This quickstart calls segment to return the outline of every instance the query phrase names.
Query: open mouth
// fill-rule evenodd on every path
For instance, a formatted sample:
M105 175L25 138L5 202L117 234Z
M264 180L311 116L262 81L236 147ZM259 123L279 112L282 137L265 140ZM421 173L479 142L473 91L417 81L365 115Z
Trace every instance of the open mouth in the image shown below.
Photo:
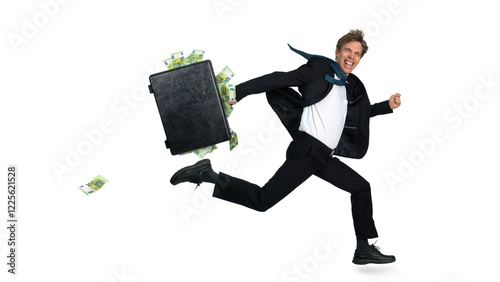
M354 64L355 63L347 60L344 60L344 63L347 67L352 68Z

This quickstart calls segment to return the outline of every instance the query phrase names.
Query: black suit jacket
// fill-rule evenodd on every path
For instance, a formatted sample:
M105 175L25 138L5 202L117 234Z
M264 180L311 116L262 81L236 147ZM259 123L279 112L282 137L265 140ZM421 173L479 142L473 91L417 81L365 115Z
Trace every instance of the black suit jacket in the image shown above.
M326 73L334 78L334 71L324 59L317 57L312 57L308 62L297 69L289 72L275 72L247 81L236 86L236 97L238 102L248 95L265 92L269 103L293 138L297 135L303 108L316 103L326 97L334 85L325 80ZM388 101L371 105L365 88L361 81L352 73L347 76L346 88L348 104L345 126L338 145L335 149L335 155L353 158L362 158L367 152L369 141L369 118L381 114L392 113ZM297 86L301 95L289 86Z

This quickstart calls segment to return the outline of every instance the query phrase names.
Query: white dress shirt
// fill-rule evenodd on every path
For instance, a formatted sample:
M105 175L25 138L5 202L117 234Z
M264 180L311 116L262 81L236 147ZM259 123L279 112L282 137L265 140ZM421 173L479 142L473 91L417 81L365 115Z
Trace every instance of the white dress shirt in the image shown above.
M332 149L336 147L340 139L344 126L346 115L348 102L346 96L346 90L345 86L333 85L332 89L326 97L320 101L303 109L299 130L305 132L314 137ZM338 78L335 74L335 79L339 79Z

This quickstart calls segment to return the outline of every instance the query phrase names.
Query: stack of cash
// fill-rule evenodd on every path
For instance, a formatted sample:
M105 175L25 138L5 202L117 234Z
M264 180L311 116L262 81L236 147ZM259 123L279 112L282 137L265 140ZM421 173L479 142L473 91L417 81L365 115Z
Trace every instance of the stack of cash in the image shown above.
M217 83L220 84L227 84L232 77L234 76L234 72L226 65L223 69L223 70L218 73L216 77Z
M233 110L233 108L228 102L230 95L230 88L228 85L224 84L219 84L219 91L223 101L224 113L225 111L226 118L228 118L232 112Z
M79 189L87 195L91 194L101 189L103 185L107 183L108 181L107 179L99 175L92 180L92 181L85 185L80 186Z
M226 65L216 76L216 80L219 87L219 91L222 98L224 110L227 119L233 111L233 107L227 101L235 101L236 92L235 89L235 85L231 84L227 84L234 75L235 75L233 71ZM231 151L238 145L238 141L237 134L231 129L230 150Z
M193 50L191 54L188 55L188 57L184 58L183 53L183 51L175 52L177 53L172 53L171 56L163 61L169 70L172 69L202 61L205 51L201 50Z
M173 53L172 52L171 57L163 61L167 66L167 69L172 69L186 65L185 64L185 60L183 55L183 51L178 51L180 52Z
M193 50L191 54L186 57L185 61L185 65L193 64L194 63L200 62L204 59L203 58L205 51L201 50Z
M233 108L228 102L229 99L230 101L230 96L231 92L230 88L233 89L233 93L235 88L232 84L228 85L229 80L234 76L234 72L226 65L223 69L223 70L218 73L216 77L216 80L219 87L219 91L223 101L223 104L226 116L227 118L232 113L233 109Z
M222 98L225 115L227 119L233 111L233 107L227 101L235 101L236 93L234 84L227 84L234 75L234 73L227 65L217 74L216 79L219 89L220 94ZM193 50L185 59L182 51L172 53L171 56L163 61L169 70L172 69L202 61L205 51L201 50ZM186 154L193 153L197 155L201 158L205 157L209 153L213 152L218 147L212 145L189 152L183 153ZM238 144L237 134L231 130L230 148L231 152Z

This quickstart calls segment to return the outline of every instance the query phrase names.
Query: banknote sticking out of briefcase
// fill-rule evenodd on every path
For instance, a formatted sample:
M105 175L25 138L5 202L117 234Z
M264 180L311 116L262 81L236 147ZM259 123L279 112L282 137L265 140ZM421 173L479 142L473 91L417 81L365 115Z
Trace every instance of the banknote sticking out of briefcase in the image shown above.
M154 95L167 139L165 143L173 155L189 152L201 148L230 140L231 136L229 125L222 104L211 61L207 60L200 62L154 74L149 77L150 82L149 89Z

